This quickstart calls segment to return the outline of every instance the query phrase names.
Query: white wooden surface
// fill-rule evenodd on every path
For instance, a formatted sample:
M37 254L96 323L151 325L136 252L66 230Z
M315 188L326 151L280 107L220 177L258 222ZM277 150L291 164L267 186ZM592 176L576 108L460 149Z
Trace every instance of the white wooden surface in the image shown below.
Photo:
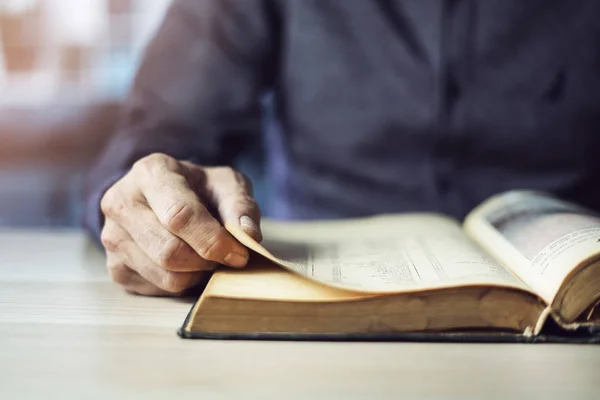
M176 331L190 308L190 301L147 298L128 295L110 282L104 270L102 254L79 232L0 231L0 399L41 398L112 398L176 398L181 395L191 398L441 398L446 399L483 398L600 399L600 346L554 345L511 345L378 343L315 343L194 341L178 339Z

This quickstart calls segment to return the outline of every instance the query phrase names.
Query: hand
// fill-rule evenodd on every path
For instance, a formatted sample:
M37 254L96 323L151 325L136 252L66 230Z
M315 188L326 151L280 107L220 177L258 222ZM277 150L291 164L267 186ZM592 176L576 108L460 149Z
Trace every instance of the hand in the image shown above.
M101 208L106 220L101 237L107 253L107 266L112 279L125 287L127 291L139 294L157 296L180 295L203 280L206 273L221 264L236 268L245 267L249 256L248 249L239 243L223 226L211 211L218 215L223 223L227 221L239 224L242 229L256 240L261 240L259 207L253 198L250 183L243 175L229 168L204 168L188 162L182 162L162 154L153 154L138 161L128 174L110 188L102 198Z

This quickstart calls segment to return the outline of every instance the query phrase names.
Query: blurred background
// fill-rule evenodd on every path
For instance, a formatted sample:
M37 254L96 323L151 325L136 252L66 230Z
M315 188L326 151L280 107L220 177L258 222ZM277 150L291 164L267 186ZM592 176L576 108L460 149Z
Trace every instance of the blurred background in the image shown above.
M81 185L85 173L103 148L113 131L119 105L127 91L145 47L161 20L170 0L0 0L0 226L23 227L60 227L79 226L82 212ZM256 181L259 202L264 202L261 178L260 148L243 158L239 167Z

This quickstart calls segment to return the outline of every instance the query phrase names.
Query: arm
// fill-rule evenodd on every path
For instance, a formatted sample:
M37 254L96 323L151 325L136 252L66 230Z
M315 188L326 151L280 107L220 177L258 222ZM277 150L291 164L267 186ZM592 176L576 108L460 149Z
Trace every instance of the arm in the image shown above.
M86 186L86 203L85 224L98 242L104 221L99 208L100 200L107 189L122 177L137 160L153 153L163 153L179 160L189 160L206 165L229 165L248 140L256 139L260 132L260 118L259 99L261 92L272 84L276 60L275 10L271 2L262 0L175 0L169 9L162 25L149 45L124 108L116 134L89 175Z
M260 129L259 97L262 91L269 87L274 76L276 49L274 26L276 22L272 0L174 0L158 32L147 51L124 109L118 132L89 176L86 224L106 249L108 269L113 279L131 292L150 295L180 294L203 279L203 271L213 269L217 263L242 268L248 260L248 250L233 238L220 222L234 223L260 239L260 212L252 196L249 183L239 174L229 168L214 166L229 164L248 139L256 139Z

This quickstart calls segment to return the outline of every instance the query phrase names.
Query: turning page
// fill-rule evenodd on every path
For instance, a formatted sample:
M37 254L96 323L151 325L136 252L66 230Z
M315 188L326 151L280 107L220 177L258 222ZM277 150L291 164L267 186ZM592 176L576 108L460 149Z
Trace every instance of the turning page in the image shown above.
M280 223L271 221L263 221L263 244L257 243L236 226L226 225L228 230L243 244L272 261L298 274L327 285L348 290L375 293L403 292L452 287L478 285L506 286L526 290L530 290L515 275L495 261L465 235L457 221L441 216L425 214L389 215L353 220Z
M557 199L545 194L531 191L515 191L493 197L474 210L465 221L465 229L479 244L504 265L515 273L550 305L566 277L583 262L600 253L600 216L591 211Z

